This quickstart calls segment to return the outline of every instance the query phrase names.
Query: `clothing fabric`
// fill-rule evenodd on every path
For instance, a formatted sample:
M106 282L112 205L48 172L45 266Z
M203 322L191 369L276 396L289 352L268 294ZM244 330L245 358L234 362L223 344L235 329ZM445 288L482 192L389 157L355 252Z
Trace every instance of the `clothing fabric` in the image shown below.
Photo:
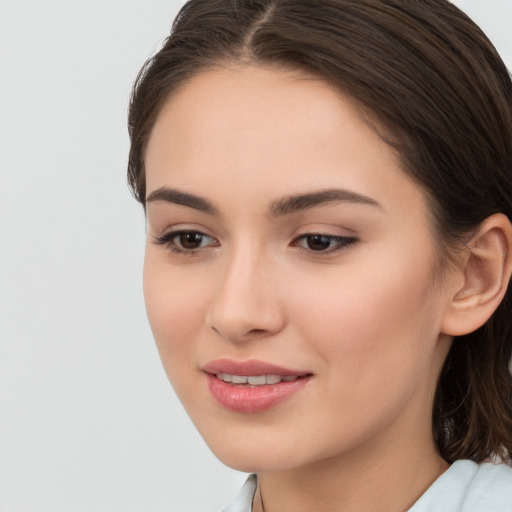
M482 463L478 464L468 460L460 460L453 463L448 470L438 478L409 510L409 512L512 512L512 467L505 464ZM257 485L256 475L250 475L240 491L232 502L220 512L251 512Z

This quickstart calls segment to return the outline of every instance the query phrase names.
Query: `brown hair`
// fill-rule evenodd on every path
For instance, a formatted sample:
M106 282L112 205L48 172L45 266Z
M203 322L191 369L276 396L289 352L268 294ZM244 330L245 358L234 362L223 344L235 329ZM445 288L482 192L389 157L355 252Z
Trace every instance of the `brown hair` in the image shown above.
M386 131L386 140L398 151L404 168L425 190L430 200L438 242L444 253L491 214L502 212L512 220L512 84L509 73L489 40L467 16L446 0L190 0L182 8L162 49L144 65L135 82L129 112L130 152L128 170L129 183L136 198L145 205L145 181L144 158L148 139L163 102L185 82L202 71L224 62L243 63L301 69L321 77L358 102ZM433 432L441 454L447 461L468 458L478 462L494 455L510 462L512 458L512 379L509 367L512 350L512 290L509 286L505 299L488 322L474 333L455 339L440 376L433 411Z

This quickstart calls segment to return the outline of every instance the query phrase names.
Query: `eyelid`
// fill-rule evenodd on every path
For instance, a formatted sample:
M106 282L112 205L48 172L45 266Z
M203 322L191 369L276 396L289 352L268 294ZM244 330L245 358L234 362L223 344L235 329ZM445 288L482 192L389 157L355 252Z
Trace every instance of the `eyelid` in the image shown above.
M298 250L302 251L310 255L320 256L325 255L331 255L347 249L359 241L358 237L328 233L324 233L320 231L313 231L311 232L302 234L294 238L291 245L298 248ZM298 245L300 241L306 240L310 237L324 237L332 241L338 242L334 247L330 247L324 250L316 250Z
M212 247L216 247L220 245L217 239L202 230L198 228L184 227L180 228L170 228L160 235L152 235L153 241L156 245L163 246L170 252L182 255L191 256L197 255L200 252ZM176 238L184 234L198 234L213 241L215 243L191 249L186 249L178 246L175 242Z
M152 232L156 234L152 234L153 239L161 239L170 237L182 233L199 233L204 235L213 239L217 239L216 236L212 234L211 230L200 224L183 222L178 223L168 224L165 226L154 226L154 228L149 230L149 232L154 231Z

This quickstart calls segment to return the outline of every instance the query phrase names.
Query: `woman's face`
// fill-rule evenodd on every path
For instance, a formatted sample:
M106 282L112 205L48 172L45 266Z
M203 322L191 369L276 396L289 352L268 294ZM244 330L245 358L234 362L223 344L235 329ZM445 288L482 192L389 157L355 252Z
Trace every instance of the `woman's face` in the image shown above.
M164 105L152 132L146 156L148 232L144 273L144 287L148 316L166 372L186 410L213 451L228 465L247 471L267 471L294 468L330 458L360 453L368 447L386 446L392 449L431 440L431 407L435 386L450 340L439 331L449 294L435 278L434 242L425 198L420 188L404 174L391 148L358 116L353 104L322 81L302 73L247 66L206 71L188 83Z

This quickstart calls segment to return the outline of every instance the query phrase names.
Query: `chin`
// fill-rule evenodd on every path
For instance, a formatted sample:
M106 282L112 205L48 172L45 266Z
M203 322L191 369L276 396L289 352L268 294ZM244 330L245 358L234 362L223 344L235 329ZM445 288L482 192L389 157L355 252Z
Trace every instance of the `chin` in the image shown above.
M235 470L246 473L258 473L283 471L297 466L290 460L288 465L284 463L286 460L283 455L268 456L267 452L263 450L259 450L260 453L235 453L230 450L228 454L226 451L213 451L214 455L225 465Z
M202 435L206 442L213 453L222 463L231 468L246 473L254 473L284 471L307 464L312 453L302 453L295 443L282 438L274 432L267 436L260 432L240 432L244 429L239 429L239 432L218 436L218 432L212 435Z

